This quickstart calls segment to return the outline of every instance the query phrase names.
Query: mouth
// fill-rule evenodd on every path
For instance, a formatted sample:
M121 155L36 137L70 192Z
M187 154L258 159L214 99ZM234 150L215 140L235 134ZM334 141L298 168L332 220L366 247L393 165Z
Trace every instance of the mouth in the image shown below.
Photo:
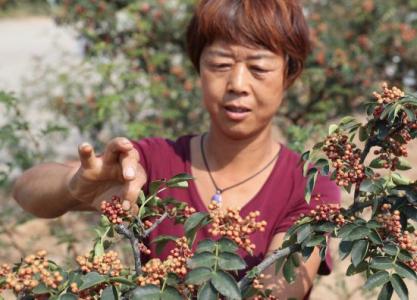
M224 105L225 114L228 119L234 122L237 122L245 120L249 115L251 111L252 110L244 106L238 105L226 104L228 105Z
M225 105L224 107L226 111L233 113L246 113L252 111L248 108L243 106L231 105Z

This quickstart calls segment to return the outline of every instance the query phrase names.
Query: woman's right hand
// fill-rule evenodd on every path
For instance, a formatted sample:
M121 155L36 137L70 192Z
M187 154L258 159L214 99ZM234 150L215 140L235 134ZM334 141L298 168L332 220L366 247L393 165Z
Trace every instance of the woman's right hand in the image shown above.
M127 138L119 137L110 141L106 146L104 153L99 156L96 155L92 146L86 143L81 144L78 149L80 162L74 167L67 180L68 191L72 197L82 203L81 206L88 206L98 210L102 201L109 201L114 196L120 197L123 201L123 205L125 209L132 209L134 213L137 209L136 201L143 185L146 183L146 174L143 168L139 163L139 154L130 141Z

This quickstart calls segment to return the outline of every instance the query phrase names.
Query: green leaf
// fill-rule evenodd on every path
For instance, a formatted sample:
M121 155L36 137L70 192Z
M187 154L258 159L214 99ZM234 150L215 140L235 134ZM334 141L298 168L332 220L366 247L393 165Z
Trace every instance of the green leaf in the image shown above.
M212 253L208 252L202 252L200 253L194 254L191 259L188 260L187 264L190 269L200 268L201 267L206 267L211 268L214 264L216 260L216 256Z
M95 243L94 248L94 257L100 257L104 255L104 248L103 241L104 240L100 239Z
M407 287L402 279L399 275L395 274L394 273L391 277L390 282L395 291L400 298L402 300L408 300L408 291Z
M154 180L156 181L152 181L149 186L149 195L155 195L159 190L166 182L165 180Z
M390 300L392 296L393 292L393 290L392 286L390 282L387 282L382 288L378 296L378 299L376 300Z
M383 242L378 232L374 230L371 230L369 234L368 233L368 237L371 242L376 245L380 245L384 243Z
M81 277L82 282L83 282L81 286L79 288L81 291L89 288L99 284L107 281L107 277L104 276L99 274L96 272L91 272Z
M326 243L326 239L324 235L316 235L312 237L309 240L303 243L303 246L308 247L313 247L319 245L325 245Z
M186 232L190 231L197 227L198 226L208 217L208 213L202 212L199 212L192 214L187 220L184 225L184 228Z
M417 276L415 271L403 263L397 261L395 265L394 266L395 271L401 276L407 278L411 280L417 281Z
M197 231L200 227L206 225L208 220L208 213L202 212L198 212L193 214L185 221L184 226L185 234L189 242L189 247L193 244Z
M370 290L378 286L380 286L388 282L390 279L389 273L386 271L379 271L375 273L368 277L367 281L365 282L364 289L366 289Z
M213 252L215 249L216 245L214 241L210 239L200 240L199 242L196 249L195 253L208 252Z
M280 272L284 262L284 261L288 258L284 256L282 257L281 257L275 261L275 275L279 273Z
M349 240L353 241L367 237L371 230L365 226L359 226L355 228L349 233L348 238Z
M417 221L417 208L416 208L412 206L407 206L403 211L403 212L406 216L408 218L412 219L413 221Z
M316 170L313 172L308 174L307 179L307 183L305 189L305 199L307 203L310 203L311 198L314 187L317 179L318 173L317 169L313 168L309 170L309 173L312 169Z
M287 259L283 267L283 273L284 277L288 283L293 283L296 277L295 271L295 267L293 262L291 259Z
M156 249L156 253L157 255L161 254L164 248L168 242L173 241L175 242L178 238L178 237L167 235L159 235L161 236L157 236L154 240L153 238L152 243L156 243L157 244Z
M108 218L104 215L102 215L101 214L100 219L99 225L102 227L106 227L111 225L111 223Z
M41 283L33 289L32 292L36 295L49 293L49 289L48 288L44 283ZM0 285L1 283L1 278L0 280Z
M202 284L211 278L211 273L212 275L211 269L203 267L199 267L194 269L187 273L186 277L185 278L185 283L187 284L200 285Z
M112 282L116 282L126 285L135 286L136 284L130 280L126 278L122 277L111 277L110 280Z
M363 142L369 138L369 135L368 130L366 126L361 126L359 130L359 139L362 143Z
M405 159L403 157L399 157L399 160L397 165L396 166L398 170L410 170L412 167L410 163Z
M220 254L218 258L218 265L221 269L226 270L240 270L245 269L247 265L246 264L244 260L238 255L233 253L225 252Z
M333 231L336 227L336 225L334 223L330 222L325 222L323 223L314 227L314 231L319 232L324 232L328 233Z
M289 259L291 259L294 265L294 266L298 268L300 265L300 257L298 253L292 253L289 257Z
M119 298L119 294L115 286L111 285L107 287L103 290L103 291L100 298L102 300L118 300Z
M381 228L381 225L375 220L370 220L370 221L366 223L366 227L370 228L371 229L377 229Z
M351 276L356 274L361 273L367 270L368 270L368 264L366 261L362 261L360 264L355 267L353 264L350 264L347 269L346 274L347 276Z
M218 292L226 297L234 299L241 299L241 294L238 286L237 283L233 277L229 274L225 272L220 270L221 271L214 272L212 275L211 283L215 288Z
M386 254L390 255L395 256L398 254L399 250L400 249L396 246L392 244L386 244L383 246L383 250Z
M408 185L412 183L413 181L406 177L401 175L401 174L396 173L392 173L391 177L393 181L396 185Z
M381 160L381 159L377 157L378 158L373 159L369 165L372 168L384 168L384 164L387 162L385 160Z
M208 282L202 286L199 290L197 296L197 300L217 300L218 298L218 294L216 290L210 282Z
M373 257L371 262L370 265L371 268L379 270L384 270L389 269L393 267L393 259L389 257L385 256L375 256L377 257Z
M132 293L131 299L134 300L160 300L160 288L154 285L147 285L145 286L136 288Z
M61 295L57 298L60 300L75 300L79 299L78 296L74 295L76 294L69 293L65 293Z
M314 166L320 170L321 174L327 176L329 174L330 168L329 160L325 158L319 158L314 164Z
M358 227L358 225L350 223L349 223L340 228L340 229L337 233L337 237L343 239L345 239L349 235L351 231L357 227Z
M308 224L303 224L297 231L297 243L301 243L309 237L311 233L312 229L311 225L307 223Z
M187 188L188 186L188 181L193 179L195 178L190 175L185 173L181 174L179 174L173 177L166 182L166 185L171 188Z
M405 107L404 106L403 111L406 112L408 119L409 122L414 122L416 120L416 116L414 112L411 110Z
M233 253L237 251L239 247L238 246L236 243L228 238L222 238L216 243L218 243L219 251L222 252L231 252Z
M174 287L177 287L181 280L179 276L177 274L173 273L168 273L168 276L166 278L166 285Z
M343 260L347 257L348 257L351 251L352 251L353 243L354 242L348 241L341 241L339 245L339 255L341 260Z
M300 158L300 163L305 162L303 161L307 161L309 160L311 151L306 151L303 153L302 154Z
M331 135L336 132L339 128L339 126L335 124L331 124L329 127L328 131L328 135Z
M310 257L313 252L315 248L313 247L303 247L301 251L302 257L303 255L303 260L306 261L307 261L309 257Z
M362 262L366 255L368 250L369 242L365 240L358 240L354 242L351 253L352 261L353 265L356 267Z
M364 179L360 185L360 190L361 192L374 193L378 192L381 188L377 185L375 181L369 179Z
M174 288L169 286L164 289L164 290L161 294L161 300L184 300L184 299L179 292Z

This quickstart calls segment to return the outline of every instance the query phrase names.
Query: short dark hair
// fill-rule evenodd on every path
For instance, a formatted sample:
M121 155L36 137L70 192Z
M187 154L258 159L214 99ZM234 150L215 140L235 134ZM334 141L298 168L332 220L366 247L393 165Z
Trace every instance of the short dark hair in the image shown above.
M286 58L286 63L284 77L286 87L290 86L301 73L310 50L309 30L301 6L297 0L201 0L197 5L187 29L187 46L188 54L195 68L199 73L199 65L200 57L205 46L209 45L218 39L237 44L261 47L276 53L283 53Z

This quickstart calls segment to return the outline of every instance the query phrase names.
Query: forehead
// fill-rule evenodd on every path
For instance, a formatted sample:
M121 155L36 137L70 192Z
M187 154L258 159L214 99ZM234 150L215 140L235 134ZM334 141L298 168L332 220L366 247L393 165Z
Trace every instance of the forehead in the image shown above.
M250 59L275 59L280 57L282 55L279 53L275 53L267 49L261 47L244 45L218 40L209 45L205 47L203 51L203 55L213 57L225 57L229 58Z

